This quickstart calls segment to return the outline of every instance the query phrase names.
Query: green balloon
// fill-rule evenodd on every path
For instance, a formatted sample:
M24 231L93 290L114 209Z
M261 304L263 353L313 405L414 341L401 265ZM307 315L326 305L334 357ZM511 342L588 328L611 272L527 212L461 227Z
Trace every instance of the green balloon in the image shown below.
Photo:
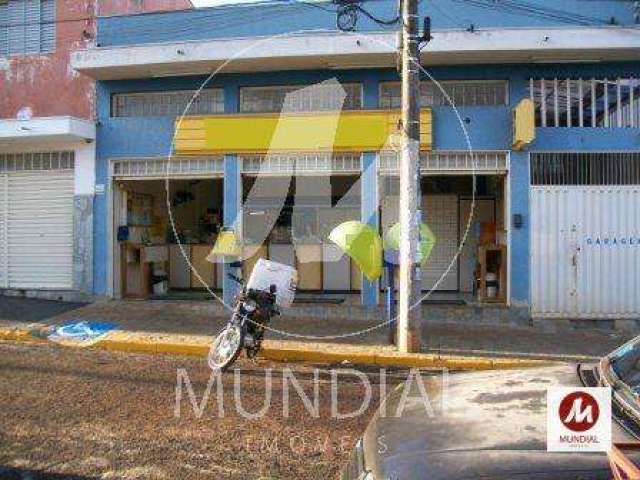
M422 223L420 227L419 252L420 254L420 264L424 265L428 259L436 242L436 237L426 224ZM384 248L390 250L400 250L400 224L397 223L387 231L384 241Z

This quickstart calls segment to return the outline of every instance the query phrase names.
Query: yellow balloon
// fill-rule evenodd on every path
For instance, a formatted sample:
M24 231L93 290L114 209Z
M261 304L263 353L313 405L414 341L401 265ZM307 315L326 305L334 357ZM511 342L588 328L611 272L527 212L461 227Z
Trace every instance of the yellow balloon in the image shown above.
M382 258L383 250L382 241L376 229L364 223L357 221L349 221L339 225L333 229L328 238L345 252L358 266L365 277L370 281L374 281L382 276Z

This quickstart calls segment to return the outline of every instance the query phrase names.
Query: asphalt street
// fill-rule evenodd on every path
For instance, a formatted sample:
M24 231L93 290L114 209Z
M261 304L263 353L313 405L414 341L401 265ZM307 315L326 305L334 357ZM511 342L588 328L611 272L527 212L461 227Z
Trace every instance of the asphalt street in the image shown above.
M196 358L112 353L98 350L0 343L0 478L153 479L225 478L234 479L325 479L337 478L353 444L362 433L380 397L376 371L367 374L372 383L372 402L364 413L353 418L337 419L332 416L331 376L326 366L315 371L313 365L238 362L237 387L234 372L224 373L220 398L214 381L208 401L203 400L211 374L204 359ZM355 377L338 377L336 404L340 414L358 410L366 395L365 386ZM290 372L311 400L314 396L314 384L318 385L319 409L317 418L312 414L314 405L305 405L288 381L289 402L284 399L283 368L291 368ZM267 397L267 390L271 391L270 403L261 418L251 419L239 412L260 413ZM266 388L269 369L271 374L271 389ZM288 416L284 416L283 403L289 404Z

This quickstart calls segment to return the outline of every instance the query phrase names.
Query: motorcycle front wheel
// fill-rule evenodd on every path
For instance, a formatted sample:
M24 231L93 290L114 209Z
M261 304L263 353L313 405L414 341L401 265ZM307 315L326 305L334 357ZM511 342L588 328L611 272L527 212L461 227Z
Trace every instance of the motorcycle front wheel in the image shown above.
M225 371L230 365L234 363L242 350L244 339L244 330L238 325L227 325L219 334L211 346L208 355L208 365L213 370Z

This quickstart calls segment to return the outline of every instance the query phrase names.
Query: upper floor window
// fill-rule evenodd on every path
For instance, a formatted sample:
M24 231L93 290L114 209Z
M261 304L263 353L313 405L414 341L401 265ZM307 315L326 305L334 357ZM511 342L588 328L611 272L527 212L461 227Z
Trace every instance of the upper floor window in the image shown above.
M483 80L481 81L445 81L439 82L453 103L457 106L499 106L508 104L508 82L501 80ZM433 81L422 81L420 85L420 102L422 107L443 106L452 106L450 102L439 87ZM385 82L380 85L380 95L379 102L380 108L389 109L401 108L401 82Z
M279 86L257 87L242 87L240 93L240 113L277 113L285 109L292 112L298 112L344 110L354 110L362 108L362 88L360 84L354 83L346 83L339 86L334 82L325 82L306 86Z
M0 154L0 173L30 170L57 170L74 169L75 155L74 151L48 151L46 152L10 153Z
M530 79L530 96L535 105L536 127L598 127L609 128L640 127L640 79L633 78L599 79Z
M224 113L224 98L222 89L205 89L199 93L189 106L195 91L172 91L128 93L119 93L112 96L111 117L144 117L181 116L189 104L187 115L197 115L219 113Z
M56 26L55 14L56 10L56 0L9 0L4 2L0 1L0 57L48 53L54 51Z
M531 154L530 165L530 176L532 185L586 185L590 186L603 185L640 185L640 152L540 152Z

